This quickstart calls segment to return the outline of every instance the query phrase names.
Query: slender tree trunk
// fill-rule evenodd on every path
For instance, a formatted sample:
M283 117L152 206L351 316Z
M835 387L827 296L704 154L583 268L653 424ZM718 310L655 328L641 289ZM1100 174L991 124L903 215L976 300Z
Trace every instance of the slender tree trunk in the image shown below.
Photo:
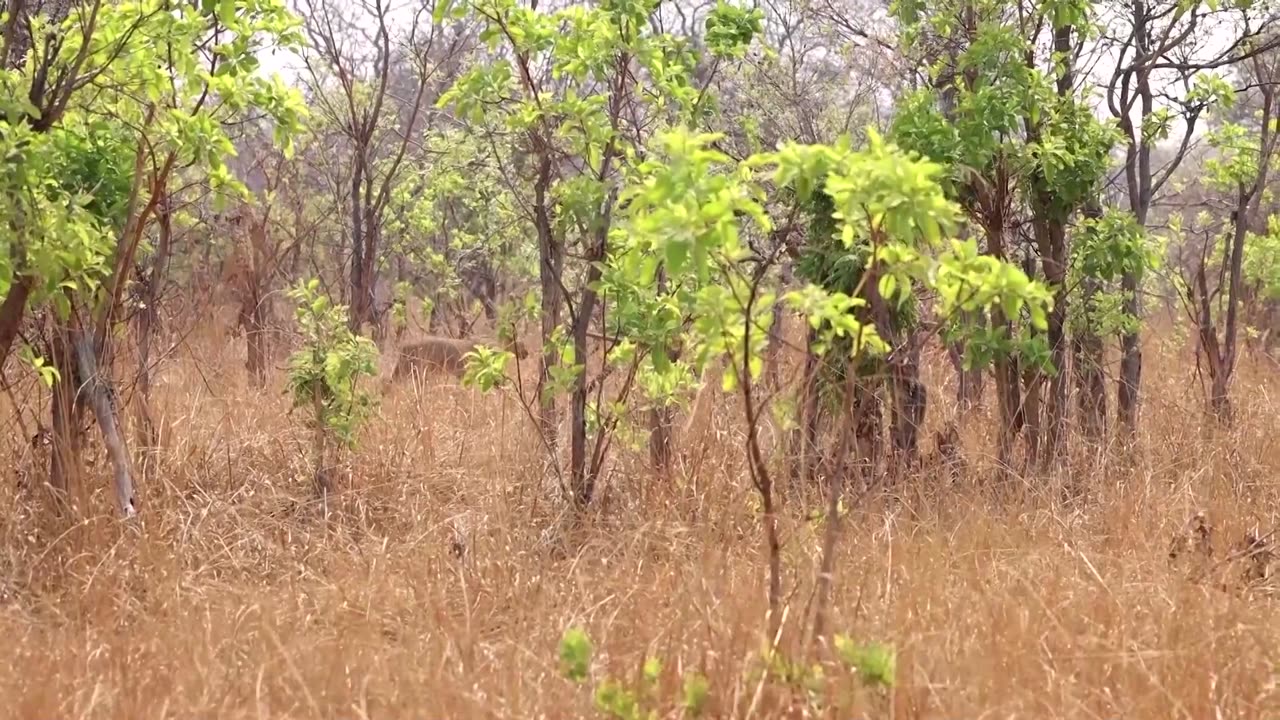
M753 384L745 358L743 364L731 370L738 375L747 428L746 439L746 452L749 471L753 484L760 496L768 572L769 635L773 638L777 633L781 622L782 580L781 543L773 480L759 445L759 411L754 394ZM749 329L748 336L744 338L744 358L746 357L745 348L749 343Z
M882 338L894 349L886 360L887 382L874 383L888 390L890 402L889 409L889 435L895 460L909 465L917 458L919 428L923 425L927 398L926 391L919 379L919 354L921 338L900 327L889 306L878 290L880 273L874 265L866 271L864 292L868 301L870 316L859 319L864 323L873 321ZM878 392L866 390L861 382L857 385L860 393L859 403L875 402L874 408L863 408L861 414L864 422L874 422L874 428L866 428L867 433L873 433L878 444L883 412ZM861 457L872 459L873 464L878 464L881 456L877 449L862 448ZM850 365L850 371L856 373L859 368Z
M54 331L51 354L61 377L54 385L51 411L53 442L50 472L50 484L69 504L74 513L84 497L82 454L84 430L84 411L86 407L92 411L102 436L113 471L113 480L117 507L124 517L136 515L136 501L129 453L117 420L114 393L100 371L94 340L82 332L60 324Z
M8 357L25 315L26 305L33 283L32 279L26 275L16 275L13 280L8 293L0 307L0 367L4 364Z
M650 430L649 439L649 449L651 465L664 478L670 475L673 442L672 431L674 416L672 407L666 404L650 408L649 415Z
M1244 244L1247 234L1252 195L1242 187L1238 194L1234 220L1233 235L1224 260L1229 283L1223 291L1226 303L1225 316L1221 344L1217 342L1217 331L1210 312L1205 268L1203 261L1199 269L1197 283L1199 288L1202 346L1209 358L1211 384L1209 401L1211 410L1220 423L1228 426L1233 418L1230 387L1236 364L1238 343L1238 319L1243 282L1242 267ZM1266 165L1264 161L1258 186L1262 186Z
M537 388L540 410L539 425L547 446L553 450L559 445L557 440L559 421L556 398L552 390L553 376L559 364L559 351L552 341L561 323L561 311L562 303L561 282L564 260L564 249L554 233L549 203L552 177L551 157L540 153L534 192L534 221L539 243L539 270L541 289L541 335L543 351Z
M914 333L908 340L899 357L894 359L890 364L892 385L893 415L891 430L893 447L898 459L908 464L914 463L918 456L919 434L925 423L927 408L927 388L920 379L920 367L919 356L923 337Z
M882 390L886 383L876 378L857 378L855 365L850 362L847 371L855 374L855 379L851 384L854 394L851 402L846 405L846 415L851 411L857 421L850 424L853 429L854 450L858 461L864 465L863 479L868 482L872 481L884 466L884 443L882 438L885 412ZM840 474L839 465L848 462L847 451L836 457L836 468L832 473L832 479Z
M956 401L958 411L963 414L974 408L980 401L983 395L985 375L981 367L965 369L965 357L966 349L963 342L947 345L948 357L956 374ZM986 318L983 313L977 311L963 321L979 328L986 326Z
M138 330L137 334L138 362L135 404L136 410L138 451L140 455L141 476L145 482L154 481L159 444L159 434L151 409L152 374L151 369L151 350L159 323L158 308L164 286L166 282L172 243L171 209L170 198L166 195L157 205L158 238L154 255L149 259L150 271L146 278L143 298L144 306L137 314Z
M1073 357L1072 368L1076 384L1077 403L1082 434L1086 441L1095 445L1105 436L1107 419L1107 393L1104 375L1105 346L1103 340L1094 330L1091 319L1096 311L1096 299L1100 288L1098 278L1086 277L1081 280L1081 307L1086 320L1074 335L1072 342ZM1096 198L1085 203L1083 214L1092 220L1102 217L1102 206Z
M1135 329L1124 334L1121 339L1121 357L1117 391L1117 426L1130 443L1136 438L1141 387L1142 359L1139 332ZM1128 147L1126 162L1126 175L1131 209L1139 226L1146 228L1152 197L1153 175L1151 165L1151 148L1143 135ZM1124 313L1136 319L1141 317L1142 307L1139 294L1141 279L1138 269L1126 271L1122 277L1121 286L1124 296L1122 307ZM1150 69L1137 73L1137 92L1140 98L1140 116L1144 122L1155 110L1155 101L1150 85ZM1149 40L1147 36L1147 3L1143 0L1134 2L1134 47L1145 48Z
M1118 425L1131 440L1136 434L1142 370L1142 354L1140 346L1140 337L1137 331L1124 333L1121 339L1121 351L1120 374L1117 395L1117 416ZM1125 315L1136 318L1141 318L1141 306L1138 294L1138 277L1133 274L1126 274L1122 279L1122 291L1126 294L1122 306Z
M852 467L865 483L869 482L871 458L860 454L859 443L854 439L862 433L864 404L859 401L860 389L853 363L849 363L846 370L845 397L845 419L837 452L838 464L828 487L824 530L819 570L815 583L815 594L812 634L813 642L819 642L825 638L832 591L834 587L836 564L835 557L843 520L840 505L848 484L847 479ZM856 450L853 458L848 458L850 445Z
M319 385L314 388L312 401L315 425L312 441L313 471L313 489L317 497L327 504L327 499L334 491L334 485L330 460L330 439L329 432L323 421L323 399Z
M579 507L588 507L593 497L599 468L592 466L587 458L587 380L584 361L591 355L590 323L595 313L598 299L596 288L602 276L600 264L606 255L607 229L597 233L593 247L588 257L589 269L581 291L573 326L574 357L584 363L584 370L576 374L571 398L570 457L570 485Z
M1205 274L1203 267L1198 271L1199 291L1196 298L1199 304L1198 317L1198 351L1204 360L1210 380L1208 401L1210 411L1221 425L1229 425L1231 418L1231 405L1229 395L1229 386L1231 373L1225 362L1225 354L1219 341L1217 330L1213 322L1210 307L1210 302L1204 278Z
M363 291L363 298L361 310L363 314L361 325L371 325L371 336L378 344L382 343L386 336L385 315L377 302L377 294L379 286L377 262L381 236L380 222L373 204L371 187L366 186L366 197L363 262L361 276Z
M113 482L118 510L125 517L131 517L137 513L136 497L129 452L117 419L114 391L102 375L94 349L95 343L88 337L78 333L73 338L79 378L82 382L81 391L95 417L113 468Z
M1224 426L1229 426L1233 418L1233 409L1229 391L1231 374L1227 372L1222 372L1211 379L1210 398L1210 408L1217 421Z
M792 481L797 488L811 486L815 477L815 461L817 450L820 409L820 399L818 395L819 368L821 359L814 349L818 338L816 330L810 330L807 335L805 361L803 371L802 383L798 391L798 426L793 432L793 462Z
M1101 337L1087 329L1077 334L1073 343L1074 349L1073 369L1076 381L1078 407L1082 434L1088 441L1095 444L1103 438L1106 432L1107 394L1103 371L1104 355L1104 345ZM1091 306L1093 296L1096 291L1096 281L1085 280L1082 303L1087 308Z
M1013 447L1024 424L1024 416L1021 395L1021 376L1016 359L1005 355L997 356L994 365L994 372L997 398L998 422L997 459L1004 475L1013 468ZM1000 310L996 309L992 313L992 326L999 328L1005 328L1006 332L1011 332L1011 325Z
M490 269L481 270L482 274L477 280L475 292L482 305L485 317L489 322L493 322L497 319L498 309L498 300L497 296L498 285Z
M1016 359L1007 354L998 353L994 361L994 378L996 389L999 427L997 445L997 457L1001 475L1006 477L1012 466L1012 454L1014 445L1024 423L1021 390L1022 379ZM1005 223L1003 217L995 217L986 228L988 254L1000 260L1006 260L1005 236ZM1013 330L1011 321L998 307L991 311L990 321L993 329L1002 330L1006 336L1010 336Z
M773 389L779 388L781 383L781 363L785 346L785 341L784 325L785 315L783 303L777 301L772 308L772 320L768 335L768 340L763 360L764 368L764 379L766 387Z
M1066 337L1067 306L1069 297L1066 279L1067 251L1065 226L1055 221L1051 221L1046 224L1047 247L1042 249L1043 269L1046 281L1053 290L1054 303L1047 319L1047 337L1053 369L1047 378L1048 392L1045 404L1044 446L1039 456L1042 467L1047 468L1066 450L1067 435L1065 431L1068 411L1067 385L1068 379L1068 343ZM1033 410L1029 408L1026 414L1033 415Z
M1069 212L1063 212L1051 197L1048 184L1039 185L1036 231L1044 277L1054 294L1054 303L1047 319L1047 336L1053 368L1047 380L1048 392L1044 405L1044 444L1037 454L1034 447L1032 457L1038 460L1042 469L1048 469L1065 449L1068 408L1068 346L1066 336L1067 305L1069 297L1067 285L1068 252L1066 234ZM1054 27L1054 52L1061 58L1057 73L1056 90L1059 98L1068 99L1076 92L1073 44L1074 27L1069 23ZM1027 408L1028 418L1038 416L1038 408ZM1043 378L1043 372L1036 368L1035 375ZM1038 122L1034 138L1039 139Z
M353 165L350 194L351 214L351 252L349 273L350 297L349 325L352 332L359 333L365 321L365 309L367 294L364 275L366 249L365 245L364 208L363 196L365 167L361 150L357 148Z
M403 321L396 324L394 330L394 341L397 347L403 343L404 336L408 328L411 309L408 305L412 293L410 292L402 299L405 305L403 309ZM396 254L396 285L409 281L408 263L403 254Z
M673 448L672 429L674 418L674 409L671 404L665 402L651 408L649 412L650 431L649 436L649 446L651 465L662 478L669 478L670 474ZM668 291L665 268L660 268L657 277L657 293L664 296ZM680 354L673 348L669 346L662 349L668 362L675 362Z
M78 369L74 350L70 342L69 331L59 326L53 329L49 348L52 364L58 371L59 377L53 385L51 395L51 444L49 482L56 495L56 504L64 514L77 515L83 503L83 414L84 406L78 396Z
M1022 404L1022 412L1026 450L1027 468L1036 468L1039 459L1045 454L1043 444L1044 419L1042 393L1044 385L1044 374L1037 368L1024 368L1022 374L1023 387Z
M253 385L259 389L266 385L269 349L268 342L267 313L264 306L264 302L259 293L255 292L247 296L247 307L242 309L242 317L244 318L246 335L246 366Z

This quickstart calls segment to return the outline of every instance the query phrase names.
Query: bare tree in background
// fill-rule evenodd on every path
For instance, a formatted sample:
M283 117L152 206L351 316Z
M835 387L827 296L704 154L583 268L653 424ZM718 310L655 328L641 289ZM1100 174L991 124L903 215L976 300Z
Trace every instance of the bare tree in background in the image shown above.
M1260 223L1260 206L1269 175L1270 164L1278 148L1277 121L1277 71L1275 52L1253 57L1250 62L1253 85L1261 105L1256 117L1250 118L1249 127L1256 125L1255 135L1239 145L1224 148L1231 163L1249 168L1245 173L1231 173L1234 187L1225 188L1231 195L1229 220L1205 231L1198 258L1193 263L1185 283L1197 340L1197 353L1209 376L1208 405L1218 422L1229 425L1233 417L1230 388L1239 356L1240 318L1245 290L1243 272L1246 238ZM1211 258L1221 245L1221 261ZM1216 281L1210 284L1210 273L1216 275Z
M389 0L364 0L350 5L332 0L299 0L310 47L303 55L311 97L324 119L338 128L346 141L345 151L350 168L348 189L350 322L354 331L376 321L375 293L382 242L383 221L393 185L411 148L427 124L428 106L456 71L458 53L466 44L468 35L459 26L447 27L432 20L434 2L395 8ZM396 71L406 64L411 68L411 80ZM395 26L408 28L402 33L394 33Z
M1179 0L1123 0L1110 9L1102 26L1102 43L1110 50L1106 64L1115 63L1103 86L1109 111L1116 118L1124 138L1122 174L1129 208L1140 225L1148 227L1153 202L1185 158L1195 136L1198 122L1213 99L1199 92L1199 76L1221 70L1275 47L1278 39L1271 35L1277 19L1271 7L1247 3L1186 5ZM1142 368L1142 357L1137 330L1123 336L1117 396L1117 418L1121 431L1132 438L1137 428ZM1160 168L1153 164L1153 147L1173 119L1181 123L1175 155ZM1141 317L1141 277L1131 270L1123 276L1124 311L1134 317ZM1096 403L1089 407L1106 407Z

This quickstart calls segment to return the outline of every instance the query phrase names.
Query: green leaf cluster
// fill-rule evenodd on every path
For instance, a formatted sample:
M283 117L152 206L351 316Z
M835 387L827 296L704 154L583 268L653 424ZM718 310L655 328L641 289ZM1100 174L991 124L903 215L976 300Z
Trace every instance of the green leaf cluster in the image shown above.
M653 656L645 658L632 682L606 675L596 682L592 696L594 706L601 715L616 720L655 720L664 716L660 710L662 702L659 691L664 669L661 659ZM558 656L561 675L575 684L584 685L590 681L593 647L589 636L582 628L572 627L564 632L559 643ZM710 695L710 688L706 676L692 670L683 675L681 696L678 703L688 717L695 718L703 715Z
M347 446L354 446L358 429L373 414L374 398L360 386L360 379L376 376L377 347L368 339L349 330L346 307L332 304L320 291L319 282L313 279L291 289L287 295L298 303L295 313L303 343L303 347L291 355L288 361L288 390L297 409L311 409L316 431L330 433Z

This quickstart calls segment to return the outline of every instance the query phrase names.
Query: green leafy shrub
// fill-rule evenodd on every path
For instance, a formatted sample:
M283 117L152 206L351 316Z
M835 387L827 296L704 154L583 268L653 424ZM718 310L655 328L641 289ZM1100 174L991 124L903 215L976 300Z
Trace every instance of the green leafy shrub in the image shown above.
M332 304L330 300L319 292L319 280L313 279L290 290L288 296L298 303L295 313L304 345L288 359L288 389L295 409L309 409L311 428L314 434L314 456L317 489L323 494L331 490L326 468L331 441L336 439L341 445L349 448L354 446L358 430L371 414L374 406L373 397L359 386L359 380L376 375L377 348L369 339L353 333L348 327L347 307Z
M605 675L595 683L592 694L593 705L603 716L617 720L654 720L671 716L662 712L663 701L659 692L664 666L659 658L647 656L635 681L631 682ZM559 643L558 654L560 672L566 679L583 686L591 679L592 645L590 638L583 629L575 627L565 630ZM683 710L686 717L696 718L704 714L710 695L709 681L701 673L690 671L683 675L681 696L673 703Z

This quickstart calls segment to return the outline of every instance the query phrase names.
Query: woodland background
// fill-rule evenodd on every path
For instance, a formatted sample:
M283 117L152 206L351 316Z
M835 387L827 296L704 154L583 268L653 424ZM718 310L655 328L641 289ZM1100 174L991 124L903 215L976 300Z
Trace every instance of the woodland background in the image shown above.
M0 630L11 641L0 665L0 699L15 717L883 717L1280 718L1280 631L1276 592L1280 226L1272 167L1280 124L1280 6L1269 0L974 0L526 3L519 0L8 0L0 17L0 381L6 481L0 489ZM470 351L457 373L434 361L458 346Z

